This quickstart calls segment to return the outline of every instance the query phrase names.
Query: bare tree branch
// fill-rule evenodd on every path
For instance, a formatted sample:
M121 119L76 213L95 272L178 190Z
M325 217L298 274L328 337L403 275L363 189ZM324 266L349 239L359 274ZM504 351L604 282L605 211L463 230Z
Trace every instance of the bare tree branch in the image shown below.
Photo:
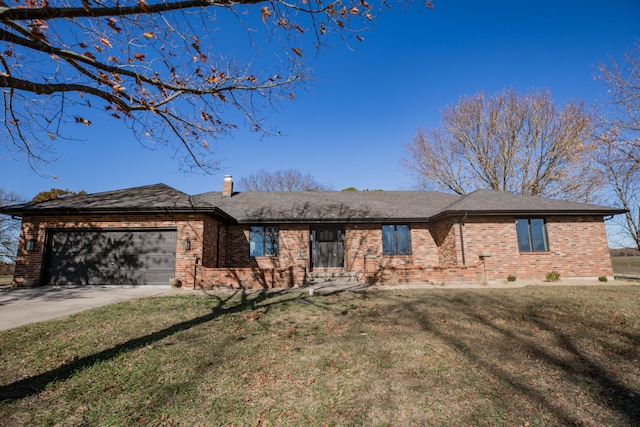
M482 93L460 99L458 104L444 109L440 126L425 132L419 130L411 143L406 146L407 155L402 164L427 187L465 194L478 188L486 188L523 194L584 201L592 200L594 191L600 184L600 175L590 162L597 148L592 136L592 117L585 112L582 103L568 103L562 110L555 106L548 91L537 91L521 95L510 88L488 98Z
M255 174L240 179L238 185L240 189L244 191L273 192L290 192L313 191L329 191L331 187L318 182L309 174L303 175L299 170L293 169L287 170L279 170L271 172L260 170Z
M19 219L15 219L10 216L4 215L0 215L0 262L14 262L17 254L18 236L21 223ZM15 204L21 202L22 197L15 193L0 188L0 206L5 206Z
M45 160L56 140L70 138L63 130L76 123L87 125L104 120L121 119L140 143L174 147L187 155L187 165L210 171L218 166L209 149L209 140L242 128L252 131L269 132L262 124L261 113L285 100L293 99L297 88L307 77L304 61L308 52L326 45L333 36L360 39L358 33L366 29L385 1L370 4L363 0L318 0L299 4L278 0L198 0L150 2L143 0L82 0L82 7L65 0L0 0L0 88L4 93L5 127L4 149L24 152L31 161ZM237 36L244 33L250 45L236 50L242 54L224 56L218 46L231 51L229 41L243 42ZM270 49L280 53L273 56L264 55L263 39L268 41Z
M600 105L602 121L599 131L601 146L598 160L606 175L612 203L627 210L623 222L619 223L623 231L625 241L631 240L640 251L640 42L633 50L624 54L624 62L620 64L613 60L607 65L602 64L597 77L605 84L608 96Z

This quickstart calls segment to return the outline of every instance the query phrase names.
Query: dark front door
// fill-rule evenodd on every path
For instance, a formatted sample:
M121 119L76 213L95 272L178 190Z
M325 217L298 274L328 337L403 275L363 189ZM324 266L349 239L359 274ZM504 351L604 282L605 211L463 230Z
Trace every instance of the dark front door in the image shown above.
M343 245L344 233L342 226L331 226L319 226L312 230L312 234L314 238L313 253L313 264L314 268L335 268L344 266L344 249Z

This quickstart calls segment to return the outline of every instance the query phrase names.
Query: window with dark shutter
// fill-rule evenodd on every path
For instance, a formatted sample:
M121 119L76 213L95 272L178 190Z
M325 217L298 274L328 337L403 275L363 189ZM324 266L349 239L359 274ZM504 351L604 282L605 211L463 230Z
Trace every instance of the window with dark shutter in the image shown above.
M408 225L382 225L382 233L383 255L411 255L411 247L410 230Z

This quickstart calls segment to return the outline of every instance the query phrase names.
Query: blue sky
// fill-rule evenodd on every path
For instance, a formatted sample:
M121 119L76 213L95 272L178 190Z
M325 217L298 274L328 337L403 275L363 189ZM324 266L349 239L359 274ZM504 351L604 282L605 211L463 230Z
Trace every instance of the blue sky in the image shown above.
M428 128L438 124L442 107L458 102L459 97L482 91L490 94L510 86L521 92L548 87L557 103L578 99L590 104L603 97L605 88L594 77L598 63L612 57L617 59L640 38L640 0L586 1L490 1L436 0L433 10L400 7L382 14L374 29L364 34L364 41L351 50L342 44L324 50L308 64L314 69L313 82L291 102L286 102L267 114L267 124L280 130L284 136L261 138L257 134L241 132L217 141L212 153L221 161L221 170L214 175L183 174L170 149L152 151L142 148L116 120L101 125L93 118L94 126L74 130L75 142L59 141L56 149L61 156L58 161L33 173L24 158L0 158L0 187L20 194L29 199L39 192L53 187L97 192L162 182L191 194L221 190L223 176L230 173L236 180L260 170L297 169L338 190L345 188L396 190L412 189L412 180L399 165L404 145L410 141L417 127Z

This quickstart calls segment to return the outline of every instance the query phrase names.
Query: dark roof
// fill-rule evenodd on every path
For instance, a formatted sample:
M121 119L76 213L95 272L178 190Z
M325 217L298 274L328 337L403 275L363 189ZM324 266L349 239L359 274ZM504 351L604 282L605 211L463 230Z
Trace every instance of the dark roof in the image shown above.
M56 199L47 201L9 206L0 208L0 213L19 216L26 214L94 213L106 213L129 212L145 213L166 212L191 212L202 211L217 215L224 219L229 220L228 216L213 206L198 206L193 203L191 196L164 184L155 184L146 186Z
M276 193L260 192L237 193L230 197L223 197L221 192L213 192L194 196L194 200L204 204L217 206L241 223L260 222L361 222L399 221L425 221L458 199L459 196L439 192L409 191L346 191L342 192L280 192Z
M436 219L447 216L474 215L547 215L551 214L558 215L612 215L627 212L623 209L607 207L597 205L559 200L488 190L477 190L469 194L461 197L432 218Z
M236 193L231 197L223 197L222 192L213 192L192 196L163 184L158 184L128 189L57 199L49 201L2 207L0 213L18 216L47 214L141 212L145 213L162 212L203 212L226 222L252 223L373 222L427 222L450 216L481 215L611 215L626 212L621 209L485 190L480 190L464 196L436 192L414 191L310 192L256 192Z

